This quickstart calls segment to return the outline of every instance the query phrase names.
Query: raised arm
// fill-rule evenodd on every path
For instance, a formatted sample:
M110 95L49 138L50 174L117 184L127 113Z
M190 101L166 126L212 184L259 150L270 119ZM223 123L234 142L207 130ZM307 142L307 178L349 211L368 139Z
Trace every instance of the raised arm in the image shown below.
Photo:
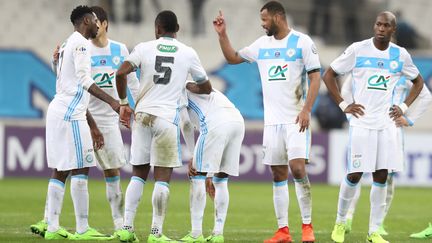
M224 17L221 10L219 10L219 15L214 19L213 24L214 28L217 33L219 37L219 43L222 51L225 58L229 64L238 64L244 62L244 60L233 48L229 40L228 36L226 32L226 25Z

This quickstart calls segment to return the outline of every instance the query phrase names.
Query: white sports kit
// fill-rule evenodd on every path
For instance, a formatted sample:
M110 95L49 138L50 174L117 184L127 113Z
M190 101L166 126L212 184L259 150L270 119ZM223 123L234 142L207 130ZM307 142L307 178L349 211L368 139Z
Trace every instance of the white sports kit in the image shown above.
M393 151L400 149L397 140L397 134L395 125L389 116L389 110L393 103L398 104L392 100L394 88L398 82L403 76L410 80L414 79L419 75L419 71L413 63L411 57L405 49L392 43L391 42L387 50L381 51L375 47L372 38L363 41L354 43L346 49L344 53L331 63L331 67L336 73L341 74L351 73L351 90L353 101L365 107L365 114L359 118L352 117L349 119L350 125L349 151L347 161L348 173L359 172L374 172L381 169L388 169L392 171L401 171L403 168L402 157Z
M197 94L187 91L188 101L188 112L190 120L197 130L198 128L200 133L194 149L193 166L199 172L215 173L222 172L234 176L239 176L239 166L240 152L245 130L243 118L240 113L230 101L220 91L214 90L209 94Z
M180 140L180 131L178 125L179 122L180 98L189 73L197 83L208 80L207 74L201 64L196 52L191 48L172 38L162 37L156 40L141 43L135 47L131 54L126 60L132 64L135 68L141 67L140 85L140 89L135 110L136 116L136 120L132 126L131 164L136 165L149 164L153 166L172 167L177 167L181 166Z
M123 143L119 126L119 115L107 104L94 96L90 96L89 106L88 108L104 138L104 145L102 149L95 151L96 157L102 169L114 169L119 168L126 164L126 158ZM107 46L102 48L96 46L90 42L91 63L92 67L91 71L93 80L101 89L115 99L119 99L116 87L116 72L129 54L128 50L124 44L109 39ZM139 82L136 76L135 71L127 76L128 86L135 100L138 95L139 89Z
M90 94L86 91L94 82L90 77L91 70L90 55L90 48L88 40L78 32L74 32L61 46L59 52L59 62L57 68L56 95L48 107L46 122L46 143L48 167L63 171L95 166L96 162L94 158L94 154L92 140L89 127L86 120L86 111L88 106Z
M300 158L308 159L310 150L310 130L300 133L299 131L300 127L295 122L297 116L303 108L308 89L307 72L321 68L316 47L310 37L292 29L287 36L283 40L278 40L271 36L263 36L250 45L239 51L240 56L249 62L257 62L260 73L263 93L264 115L264 123L265 123L263 144L264 148L264 154L263 163L270 165L286 165L289 160Z

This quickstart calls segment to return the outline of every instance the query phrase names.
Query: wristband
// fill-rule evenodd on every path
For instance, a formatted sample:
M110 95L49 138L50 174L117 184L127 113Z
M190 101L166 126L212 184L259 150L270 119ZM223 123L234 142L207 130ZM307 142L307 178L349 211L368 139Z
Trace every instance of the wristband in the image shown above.
M340 110L341 109L344 113L345 110L349 105L347 102L343 101L339 103Z
M408 107L405 103L401 103L403 104L399 105L400 110L401 108L402 114L405 114L406 110L407 112Z
M120 99L119 104L122 105L128 105L129 103L128 104L128 99L126 98L122 98L124 99Z

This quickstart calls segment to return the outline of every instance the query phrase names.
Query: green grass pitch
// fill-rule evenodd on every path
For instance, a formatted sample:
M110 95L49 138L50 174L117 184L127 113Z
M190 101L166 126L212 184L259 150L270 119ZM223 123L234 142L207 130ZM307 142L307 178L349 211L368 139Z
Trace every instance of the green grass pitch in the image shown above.
M230 205L225 230L225 236L226 242L261 242L272 235L277 226L273 208L271 183L241 182L234 182L229 183L230 195ZM9 179L0 180L0 242L43 242L41 237L31 234L28 226L42 219L48 179ZM428 242L428 241L408 239L409 234L423 230L432 219L432 188L408 188L398 187L396 191L396 195L385 225L390 235L385 238L391 242ZM313 221L317 242L331 242L330 234L334 224L338 193L338 187L318 184L312 184L313 202ZM185 181L172 181L170 188L170 199L168 211L164 226L164 232L167 236L177 239L185 235L190 229L189 202L189 184ZM90 202L90 225L105 233L112 233L112 224L109 206L105 197L105 183L100 180L89 180ZM365 242L369 213L369 187L364 186L353 224L353 232L346 236L346 242ZM151 195L153 188L153 182L148 182L144 188L144 192L135 221L136 232L141 242L145 242L150 229L151 219ZM290 222L290 228L295 242L301 242L301 221L293 184L289 182L290 198L289 216ZM62 226L74 233L75 222L68 181L65 195L64 204L60 221ZM208 198L203 227L205 236L209 234L213 225L213 202ZM125 191L129 179L124 178L122 186Z

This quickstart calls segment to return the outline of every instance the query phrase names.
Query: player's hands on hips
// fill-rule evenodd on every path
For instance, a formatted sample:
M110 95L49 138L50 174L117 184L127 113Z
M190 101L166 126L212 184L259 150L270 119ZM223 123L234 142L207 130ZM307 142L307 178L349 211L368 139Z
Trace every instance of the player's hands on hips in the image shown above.
M198 175L198 173L196 169L194 168L192 163L193 159L193 158L189 160L188 165L188 176L190 177Z
M121 105L119 109L120 109L119 115L120 113L120 117L119 117L121 124L128 128L130 128L130 124L131 116L133 112L133 110L128 106L130 105Z
M60 47L61 46L57 45L53 53L53 63L58 63L59 57L59 51Z
M389 112L390 118L391 118L395 121L397 121L395 120L403 115L403 111L402 110L399 106L395 105L393 105L390 109L390 114Z
M364 106L360 104L353 103L349 105L348 105L344 111L344 113L349 113L353 115L354 117L359 118L359 117L364 115Z
M98 128L96 127L91 129L91 135L93 143L93 147L96 151L97 150L101 149L104 145L104 139L102 134Z
M310 121L310 112L307 111L303 109L298 115L296 119L296 124L298 123L300 127L300 128L299 132L303 132L309 127Z
M212 177L207 177L205 182L206 186L206 191L212 200L214 200L215 194L215 189L214 185L212 181Z
M409 125L408 120L403 116L401 116L397 118L396 117L395 122L397 127L408 127Z
M213 24L215 31L219 34L221 34L225 32L226 30L226 26L223 14L221 10L219 10L219 15L214 19Z

